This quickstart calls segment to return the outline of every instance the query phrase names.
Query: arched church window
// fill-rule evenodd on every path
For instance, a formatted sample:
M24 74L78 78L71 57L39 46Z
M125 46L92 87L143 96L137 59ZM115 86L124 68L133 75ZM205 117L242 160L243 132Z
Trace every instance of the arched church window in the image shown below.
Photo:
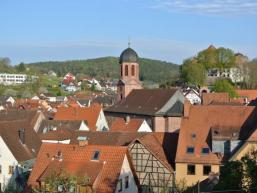
M128 65L126 65L125 68L125 76L128 76Z
M132 67L131 72L132 76L135 76L135 66L133 64Z
M120 73L121 71L121 76L123 76L123 66L121 64L120 68L121 66Z

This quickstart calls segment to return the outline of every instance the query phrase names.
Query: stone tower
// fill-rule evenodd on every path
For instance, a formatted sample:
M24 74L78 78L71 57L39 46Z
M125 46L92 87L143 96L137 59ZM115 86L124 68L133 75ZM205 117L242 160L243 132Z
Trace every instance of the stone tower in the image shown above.
M136 52L132 49L129 47L126 49L121 53L119 61L120 65L120 79L117 85L117 87L118 101L123 99L134 89L140 89L142 88L141 84L139 80L139 71L138 56Z

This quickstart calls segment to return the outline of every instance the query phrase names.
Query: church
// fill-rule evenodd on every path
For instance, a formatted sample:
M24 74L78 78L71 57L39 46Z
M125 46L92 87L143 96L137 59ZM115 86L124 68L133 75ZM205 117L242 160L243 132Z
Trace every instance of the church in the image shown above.
M156 132L172 132L176 131L180 129L181 118L183 114L184 95L177 88L169 89L144 89L141 84L139 77L139 59L138 54L131 48L129 47L121 53L119 61L120 65L120 79L117 85L117 92L118 102L109 108L105 109L105 113L107 117L111 118L120 117L125 119L128 117L133 118L137 118L146 120L151 129Z

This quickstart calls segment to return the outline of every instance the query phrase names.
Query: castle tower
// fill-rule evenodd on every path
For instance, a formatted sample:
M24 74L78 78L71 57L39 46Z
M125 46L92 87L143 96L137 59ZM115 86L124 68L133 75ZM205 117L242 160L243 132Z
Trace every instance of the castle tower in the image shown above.
M120 65L120 79L117 85L118 101L123 99L134 89L140 89L142 88L141 84L139 80L139 71L138 56L136 52L132 49L129 47L126 49L121 53L119 61Z

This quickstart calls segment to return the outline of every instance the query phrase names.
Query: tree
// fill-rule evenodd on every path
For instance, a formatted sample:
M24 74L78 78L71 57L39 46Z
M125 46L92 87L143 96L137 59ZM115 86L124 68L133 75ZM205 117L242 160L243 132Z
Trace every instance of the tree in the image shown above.
M222 167L220 173L219 182L214 188L214 190L226 190L231 189L236 190L240 190L242 189L243 171L243 164L239 161L232 161L234 162L229 162Z
M205 84L206 76L206 71L204 67L201 63L198 63L196 59L189 59L185 60L181 68L181 76L184 81L188 83L196 85L200 85L201 86Z
M5 96L9 96L16 97L17 95L17 91L13 89L9 88L5 90L4 93Z
M251 149L250 152L243 157L242 157L241 161L244 167L244 183L247 187L245 188L248 190L252 190L252 192L256 192L257 186L257 150Z
M247 73L247 77L245 81L246 87L246 88L251 89L256 89L257 87L257 78L256 73L257 75L257 60L252 60L252 61L247 64L246 63Z
M215 92L227 92L231 98L233 98L237 97L237 95L234 87L228 80L224 79L220 79L215 82L212 90Z
M217 67L221 70L233 67L234 65L235 67L235 56L233 51L222 47L217 49L217 62L216 67Z
M257 150L255 149L251 149L248 153L239 160L237 161L231 161L225 164L221 169L221 173L219 179L220 179L218 184L214 187L214 190L236 190L240 191L244 193L255 193L257 189Z
M26 71L26 68L24 63L23 62L21 63L16 67L18 71L18 72L22 72Z

